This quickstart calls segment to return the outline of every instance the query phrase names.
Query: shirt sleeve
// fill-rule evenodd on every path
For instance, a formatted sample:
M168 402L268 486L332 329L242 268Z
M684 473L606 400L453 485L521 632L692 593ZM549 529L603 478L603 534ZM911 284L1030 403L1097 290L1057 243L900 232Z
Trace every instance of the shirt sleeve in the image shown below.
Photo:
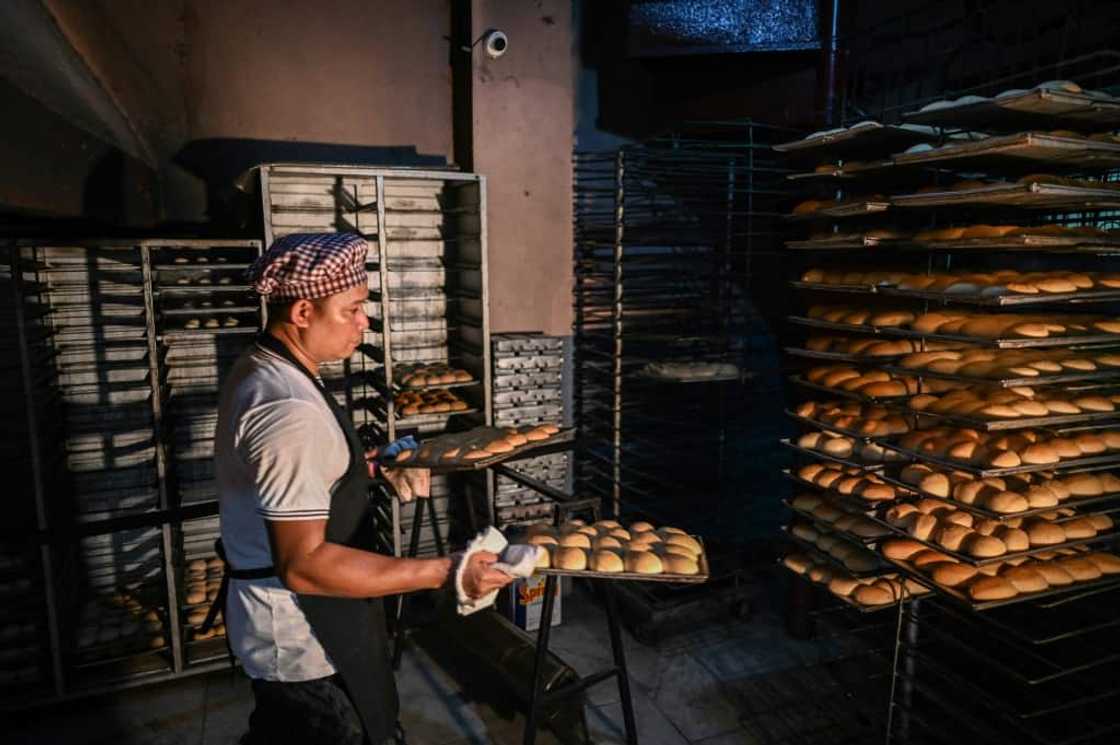
M323 452L323 445L334 440L327 421L312 403L292 399L261 405L249 411L243 416L238 449L253 475L259 497L257 512L264 518L271 521L325 519L329 514L333 478L326 472L327 460Z

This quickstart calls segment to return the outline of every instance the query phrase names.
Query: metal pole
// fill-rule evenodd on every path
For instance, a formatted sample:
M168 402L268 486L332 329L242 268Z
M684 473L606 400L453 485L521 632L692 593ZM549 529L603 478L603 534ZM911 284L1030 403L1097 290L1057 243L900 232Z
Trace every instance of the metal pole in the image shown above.
M540 620L527 715L523 741L524 745L534 745L542 701L544 694L542 677L547 656L556 590L557 575L546 575L543 604Z
M32 368L29 351L24 306L20 249L16 246L11 246L9 258L13 288L15 323L20 351L28 435L38 531L45 532L49 526L45 492L43 458L40 448L38 416L36 411ZM44 543L39 546L43 574L54 689L57 696L63 696L65 691L61 653L58 605L55 592L53 560L49 545Z
M623 319L623 250L625 207L625 152L620 148L616 157L615 188L615 238L613 256L614 287L613 322L614 345L613 362L613 439L612 446L613 476L612 495L613 501L612 510L615 517L620 516L621 502L622 390L622 365L623 343L622 339Z
M140 247L148 354L148 370L151 392L151 406L153 421L153 431L160 510L170 509L167 479L168 466L163 426L162 392L152 271L149 245L141 242ZM174 673L182 672L184 665L184 654L179 616L175 556L171 526L169 522L162 522L161 529L165 581Z
M834 124L837 117L836 106L836 94L838 58L838 21L840 0L832 0L831 16L828 43L826 80L827 84L825 107L825 121L830 125Z

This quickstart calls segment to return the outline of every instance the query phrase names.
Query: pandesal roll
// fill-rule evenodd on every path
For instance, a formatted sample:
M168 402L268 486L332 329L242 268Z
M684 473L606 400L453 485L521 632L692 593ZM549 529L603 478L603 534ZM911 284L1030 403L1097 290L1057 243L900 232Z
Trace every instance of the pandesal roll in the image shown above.
M922 568L944 562L949 561L956 561L955 559L941 552L930 549L924 549L911 556L909 560L912 565L918 568Z
M947 562L933 565L929 567L930 575L935 582L940 585L953 588L961 586L976 577L978 573L976 568L960 563Z
M1025 493L1029 508L1034 509L1056 506L1059 504L1059 500L1053 490L1044 483L1030 486Z
M852 593L852 598L861 605L870 607L886 605L893 603L898 599L896 593L880 584L863 585L855 589Z
M1100 532L1111 530L1115 524L1111 517L1106 514L1099 514L1097 515L1087 515L1085 517L1099 533Z
M830 567L822 564L818 564L810 568L807 576L814 582L823 584L827 584L836 574Z
M783 565L799 574L806 574L814 564L813 560L806 554L799 553L795 553L784 556L782 560Z
M807 493L802 493L794 497L791 501L791 506L795 509L802 511L810 512L822 503L823 499L819 495Z
M1071 556L1055 559L1055 564L1069 573L1077 582L1092 581L1098 579L1104 574L1097 562L1087 558L1079 556Z
M831 488L835 482L845 477L845 473L838 469L825 469L813 479L813 483L825 489Z
M647 545L657 543L663 541L660 535L653 531L644 531L632 535L632 537L629 543L630 546L636 546Z
M588 556L586 551L582 548L572 546L570 547L558 547L554 552L552 556L553 567L559 569L577 571L586 570L588 565Z
M1045 520L1032 519L1024 523L1023 528L1028 535L1032 547L1055 545L1060 544L1066 541L1066 533L1061 527Z
M1031 568L1043 577L1049 586L1067 586L1074 583L1074 579L1070 573L1053 561L1037 560L1026 562L1023 566Z
M1101 495L1105 493L1104 485L1101 478L1095 474L1089 473L1084 473L1080 474L1074 474L1063 479L1062 482L1069 491L1070 495L1074 497L1092 497Z
M1047 443L1058 455L1060 459L1069 459L1081 457L1082 453L1080 448L1073 439L1065 438L1052 438Z
M633 534L651 531L654 531L654 526L647 522L643 521L631 523L628 530ZM821 466L817 470L823 469L822 464L813 464L812 465ZM802 475L802 477L808 480L813 477Z
M580 525L572 528L565 528L565 532L571 532L582 533L592 539L596 538L599 534L600 531L594 527L589 525Z
M836 576L831 579L828 584L829 591L836 595L843 597L849 597L856 588L864 585L856 578L844 576Z
M591 555L590 568L593 571L614 573L624 571L624 563L622 557L617 553L607 550L597 550Z
M591 537L581 532L572 532L570 533L565 533L561 535L558 542L561 547L567 547L583 549L591 549Z
M552 564L552 546L547 546L541 545L537 555L536 568L550 568Z
M1072 399L1071 403L1086 411L1097 412L1111 412L1116 410L1116 406L1109 399L1102 396L1080 396Z
M631 533L624 528L616 528L609 531L608 535L622 541L629 541L631 538Z
M691 558L673 554L669 554L661 557L664 572L686 575L698 575L700 571L698 562Z
M951 484L948 476L942 473L930 473L920 480L918 486L919 490L927 494L931 494L938 497L949 497L951 493Z
M932 540L941 546L951 551L959 551L964 541L969 535L973 533L971 529L964 526L953 524L939 524L931 536Z
M1019 593L1026 593L1040 592L1049 588L1049 584L1042 574L1029 565L1023 565L1005 568L999 575L1010 582Z
M667 526L664 526L656 530L660 536L664 537L671 534L687 535L686 531L679 528Z
M624 563L626 571L644 574L660 574L663 570L663 565L661 559L655 554L651 552L638 552L630 551L625 554Z
M549 533L539 533L537 534L531 535L527 538L527 542L532 545L548 546L549 545L557 545L559 542L556 536Z
M1078 518L1061 523L1061 527L1065 534L1066 540L1079 540L1092 538L1096 536L1098 532L1092 521L1087 518Z
M1106 452L1109 448L1106 440L1101 436L1091 433L1082 433L1074 436L1074 441L1084 456L1088 456L1097 455Z
M905 539L894 539L883 542L880 547L883 553L887 558L906 561L919 552L926 550L925 546L917 541Z
M687 550L693 551L696 555L700 555L703 551L702 547L698 541L689 535L676 534L666 536L665 541L667 544L679 546Z
M1120 574L1120 557L1114 554L1102 552L1093 552L1084 554L1083 559L1092 563L1104 575L1113 575Z
M824 440L817 445L817 449L830 455L841 458L847 458L852 455L854 448L854 441L849 438L843 437L831 437Z
M609 535L604 535L594 540L592 544L592 548L597 551L612 549L619 549L623 548L622 542L618 539Z
M975 503L979 506L1001 514L1012 514L1029 510L1029 503L1024 496L1014 492L1004 491L984 495Z
M1019 593L1011 582L1001 577L994 576L992 577L980 577L967 586L968 594L975 602L1006 600L1016 597Z
M1008 549L1003 540L994 536L986 536L972 530L964 538L959 549L970 556L977 558L993 558L1007 553Z
M1025 551L1030 549L1030 542L1028 534L1022 529L1004 525L998 525L990 534L992 537L1002 541L1007 552L1016 552Z

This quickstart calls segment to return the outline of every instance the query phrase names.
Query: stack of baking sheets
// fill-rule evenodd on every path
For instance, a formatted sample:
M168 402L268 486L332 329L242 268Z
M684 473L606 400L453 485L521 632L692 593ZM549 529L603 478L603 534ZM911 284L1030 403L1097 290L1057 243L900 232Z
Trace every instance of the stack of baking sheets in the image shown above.
M194 242L151 247L150 254L153 299L159 345L166 443L168 447L169 473L173 475L180 503L188 504L215 500L213 454L220 380L261 327L260 299L245 285L245 271L260 252L255 242L231 245Z
M497 424L534 424L547 421L557 423L566 420L562 385L565 342L563 337L534 334L504 334L492 336L494 418ZM497 476L494 501L495 517L499 526L552 519L553 501L533 490L502 476ZM512 465L519 472L557 489L571 491L569 453L557 453L518 461Z
M50 307L58 390L63 404L65 464L75 518L83 522L154 510L158 505L158 493L148 341L140 251L134 246L106 247L60 246L32 248L24 258L37 263L37 281L44 285Z

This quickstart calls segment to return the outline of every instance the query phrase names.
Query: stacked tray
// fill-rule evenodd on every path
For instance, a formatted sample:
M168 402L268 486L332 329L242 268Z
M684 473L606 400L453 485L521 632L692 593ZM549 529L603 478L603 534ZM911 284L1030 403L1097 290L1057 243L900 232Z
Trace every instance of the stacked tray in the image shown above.
M560 424L566 421L563 387L565 338L540 334L519 333L492 335L493 385L494 422L514 426L524 426L548 423ZM500 474L495 480L494 511L498 526L537 522L552 519L554 505L551 499ZM514 467L520 472L558 490L570 491L570 462L568 453L562 452L518 461Z
M477 427L465 431L424 439L417 450L406 450L391 463L392 467L425 468L442 472L477 470L521 455L534 449L570 439L571 430L564 430L554 425L526 426L517 428Z

